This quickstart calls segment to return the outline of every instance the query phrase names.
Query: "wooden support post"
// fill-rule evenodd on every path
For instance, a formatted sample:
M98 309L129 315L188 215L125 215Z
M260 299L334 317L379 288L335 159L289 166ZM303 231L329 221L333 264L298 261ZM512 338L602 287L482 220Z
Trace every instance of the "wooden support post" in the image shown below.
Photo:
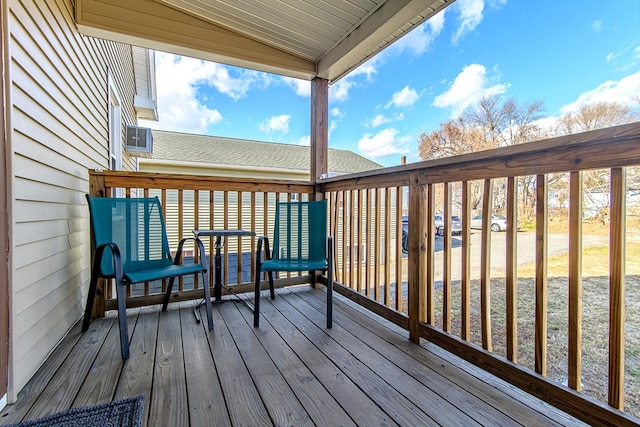
M517 196L515 181L515 177L508 177L507 182L507 217L506 244L506 312L507 334L507 358L513 362L517 362L517 208L516 204Z
M580 171L573 171L570 175L569 234L569 279L568 310L569 314L568 347L568 386L578 391L581 391L581 376L582 360L581 356L582 340L582 282L581 278L582 260L582 175Z
M328 172L328 80L316 77L311 82L311 110L310 167L310 182L317 183L321 176ZM316 288L321 271L312 272L312 287ZM319 191L317 186L312 200L323 200L325 196L323 192Z
M547 376L547 246L548 238L547 233L548 215L547 206L548 194L547 177L543 174L538 174L536 184L537 188L536 197L536 275L535 279L536 285L535 318L535 371L543 376Z

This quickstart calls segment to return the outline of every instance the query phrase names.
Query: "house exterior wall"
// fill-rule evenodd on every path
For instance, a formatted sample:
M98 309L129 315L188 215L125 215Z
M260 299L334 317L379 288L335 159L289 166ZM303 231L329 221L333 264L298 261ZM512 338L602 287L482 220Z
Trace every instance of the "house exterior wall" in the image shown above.
M9 224L11 281L9 285L10 307L9 374L8 404L15 401L17 394L64 336L82 315L90 274L90 248L88 210L84 196L89 190L87 169L109 168L108 86L110 80L117 89L121 102L122 142L126 125L137 123L132 104L135 88L130 46L83 36L76 31L73 21L73 5L71 0L8 0L9 59L7 65L9 102L6 114L10 121L8 155L11 166L10 186L12 193L8 210L11 214ZM136 169L135 160L123 153L123 169Z

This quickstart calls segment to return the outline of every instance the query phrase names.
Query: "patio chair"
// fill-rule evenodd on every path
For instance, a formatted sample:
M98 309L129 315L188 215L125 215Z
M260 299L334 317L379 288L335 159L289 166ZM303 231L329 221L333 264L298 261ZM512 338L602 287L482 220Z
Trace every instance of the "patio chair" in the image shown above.
M327 328L332 328L332 291L333 283L332 238L327 235L327 201L293 202L277 202L276 207L273 248L273 252L270 251L268 236L260 236L257 243L256 264L256 275L254 305L254 326L259 327L260 312L260 280L263 272L267 272L269 283L271 300L275 298L273 272L291 272L308 271L312 274L316 271L327 271ZM264 260L261 252L264 245Z
M190 238L183 239L179 242L174 261L171 257L161 205L158 198L114 198L92 197L87 194L95 250L89 292L84 317L82 331L87 331L90 323L98 278L115 279L116 288L122 359L129 359L129 346L126 307L126 291L128 286L138 283L163 279L169 279L163 302L162 310L166 311L176 277L201 272L203 279L205 300L209 330L213 329L213 322L210 293L204 247L200 239ZM199 250L199 263L181 264L183 244L188 240L195 240Z

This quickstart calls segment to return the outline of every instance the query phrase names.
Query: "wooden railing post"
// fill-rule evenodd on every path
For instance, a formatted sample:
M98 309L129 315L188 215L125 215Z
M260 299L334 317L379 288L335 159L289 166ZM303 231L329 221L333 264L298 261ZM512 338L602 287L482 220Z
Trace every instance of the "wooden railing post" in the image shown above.
M429 222L425 213L426 193L426 186L419 183L418 174L412 173L409 180L409 203L408 214L409 218L408 257L408 303L409 331L411 342L420 343L420 323L426 321L426 291L423 280L427 277L426 264L427 250L426 245L427 239L432 238L434 233L430 233L427 227Z

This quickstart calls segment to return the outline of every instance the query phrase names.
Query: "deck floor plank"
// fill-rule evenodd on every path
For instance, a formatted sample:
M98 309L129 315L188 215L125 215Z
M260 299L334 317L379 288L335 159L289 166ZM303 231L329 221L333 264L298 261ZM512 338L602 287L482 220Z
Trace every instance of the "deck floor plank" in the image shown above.
M224 361L214 361L209 345L209 339L213 339L213 331L210 337L205 321L197 323L193 313L194 301L185 301L180 303L181 321L183 332L184 362L185 375L187 387L190 422L192 426L228 427L232 426L218 375L218 369L224 369Z
M150 397L152 388L155 358L155 350L158 332L158 324L160 312L159 306L149 306L141 309L135 323L128 326L131 335L130 344L130 357L124 364L115 393L114 400L118 400L142 394L145 395L145 414L149 414L150 404ZM120 348L118 340L117 348L112 356L117 359L120 355Z
M126 362L120 359L118 326L114 312L93 321L88 333L80 334L80 324L76 325L20 394L18 402L5 408L0 415L0 425L33 419L72 407L89 405L145 394L145 426L323 425L367 426L422 425L583 425L575 419L429 343L418 346L409 341L407 332L338 294L334 299L334 327L327 330L325 315L326 294L323 289L297 288L277 289L276 300L270 300L264 292L260 328L254 328L252 311L243 304L227 302L213 305L215 328L209 332L205 322L196 323L193 313L194 300L170 304L167 312L160 312L160 305L128 310L131 356Z
M454 386L447 387L447 383L433 384L431 389L404 370L398 365L394 364L395 360L387 359L373 349L386 343L378 337L370 336L371 341L365 342L359 332L361 328L354 335L349 330L349 320L342 316L342 321L337 324L330 333L331 337L351 353L353 357L358 359L401 395L418 407L436 422L442 424L467 426L490 423L495 423L495 421L476 420L451 403L451 401L471 401L469 393ZM309 299L301 298L299 293L292 293L285 296L286 299L319 327L323 327L326 322L324 314L326 303L313 298ZM431 371L426 367L422 367L421 372L425 373ZM439 392L449 398L446 399L436 392L439 387ZM469 404L469 412L473 414L473 406ZM413 365L412 361L404 360L405 364ZM437 412L433 410L434 405L439 408ZM453 398L463 395L462 399ZM317 302L320 306L313 306ZM430 376L424 375L425 379Z
M254 328L254 332L269 355L274 362L276 367L287 381L297 397L315 424L319 426L339 425L347 427L356 425L346 412L305 363L305 349L302 356L298 356L282 337L278 333L268 321L262 321L259 328ZM238 307L248 324L253 321L252 311ZM290 331L286 329L282 332L286 334Z
M93 363L111 328L110 322L94 322L87 332L83 334L77 342L72 351L60 366L27 414L28 419L39 418L62 411L71 407ZM68 375L71 371L75 375Z
M182 331L180 321L180 309L177 307L160 314L158 328L158 337L156 345L156 355L154 367L149 420L149 426L156 426L165 425L176 427L189 426L189 420L186 384L184 376L184 360L182 340Z
M533 425L586 425L573 417L509 384L479 368L465 362L461 359L434 345L426 342L421 346L417 346L408 340L408 332L389 322L382 320L376 315L347 299L340 299L334 304L343 308L337 312L364 327L362 334L373 333L383 338L380 348L380 352L394 354L397 349L408 355L411 360L417 361L427 367L438 367L434 371L445 380L460 384L482 401L521 423ZM324 303L323 294L300 293L301 297L308 299L312 296L316 301L316 305ZM350 307L353 311L346 311L346 307ZM484 412L490 409L485 406ZM424 348L430 349L425 353Z
M298 325L269 303L263 303L261 307L261 329L263 324L268 322L308 368L318 380L335 399L340 408L346 411L357 425L372 426L377 425L381 426L398 425L395 421L391 418L372 400L370 396L346 375L341 370L332 359L327 357L315 347L314 343L301 332ZM269 302L268 297L262 299ZM279 292L275 299L279 299Z
M360 387L385 413L399 424L409 426L414 425L433 426L438 425L431 417L412 402L398 394L396 390L379 376L364 363L356 358L350 351L332 338L340 330L337 325L327 331L315 324L303 314L294 309L289 302L287 293L280 293L271 303L282 311L286 311L287 315L295 324L300 326L303 332L316 348L337 364L344 374Z
M272 424L271 419L247 368L222 316L217 308L213 310L214 320L214 331L213 336L209 343L214 359L223 366L218 372L225 399L226 404L233 425L258 426Z
M246 366L250 373L263 402L270 414L272 421L275 425L308 426L314 425L302 404L299 401L269 355L243 317L238 311L233 302L229 302L220 306L221 313Z

